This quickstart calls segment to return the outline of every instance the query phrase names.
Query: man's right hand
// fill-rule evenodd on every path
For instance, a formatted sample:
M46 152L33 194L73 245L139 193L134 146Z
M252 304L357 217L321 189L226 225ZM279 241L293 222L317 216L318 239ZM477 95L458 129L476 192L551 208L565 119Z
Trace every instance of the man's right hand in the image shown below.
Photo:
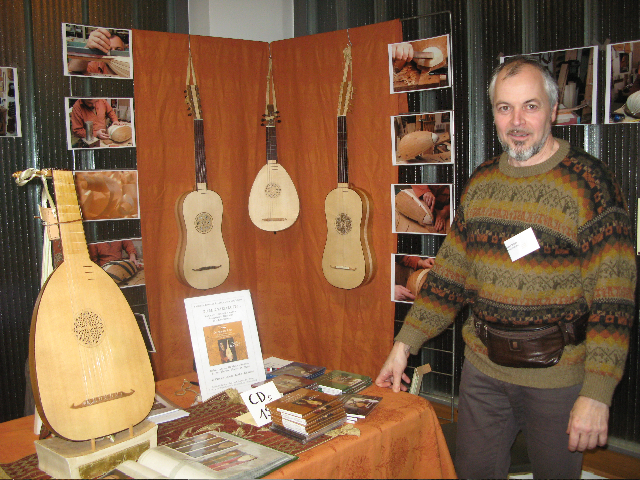
M109 54L111 47L110 40L111 34L107 29L103 28L97 28L96 30L92 31L87 40L86 45L87 48L97 49L102 51L106 54Z
M380 372L375 381L376 385L383 388L392 388L393 392L407 391L408 387L401 382L410 383L410 378L404 372L407 365L407 361L409 354L410 346L400 342L395 342L393 347Z

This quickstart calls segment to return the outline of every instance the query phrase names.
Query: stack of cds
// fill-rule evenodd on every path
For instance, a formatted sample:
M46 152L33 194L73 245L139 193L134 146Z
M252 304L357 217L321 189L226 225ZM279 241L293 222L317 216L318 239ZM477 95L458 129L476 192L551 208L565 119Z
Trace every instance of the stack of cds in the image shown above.
M279 392L283 395L290 393L300 388L316 389L316 381L302 377L286 374L282 374L270 379L252 384L252 388L254 388L269 382L273 382Z
M267 379L269 379L282 374L287 374L302 377L309 379L314 379L324 374L326 370L326 367L313 365L301 362L292 362L287 365L267 373Z
M372 384L372 379L367 376L339 370L334 370L317 379L317 389L325 393L336 395L355 393L359 392Z
M271 415L272 422L270 429L275 432L304 443L314 439L333 429L338 427L345 423L347 418L343 402L339 397L314 390L301 388L266 405Z

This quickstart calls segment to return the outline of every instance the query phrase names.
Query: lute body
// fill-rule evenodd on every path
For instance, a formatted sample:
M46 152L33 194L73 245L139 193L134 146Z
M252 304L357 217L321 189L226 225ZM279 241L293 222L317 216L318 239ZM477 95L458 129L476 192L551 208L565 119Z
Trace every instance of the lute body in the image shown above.
M155 384L147 350L133 313L120 289L107 273L89 258L72 172L54 171L54 182L64 255L64 261L51 275L40 292L33 313L30 337L30 374L37 410L44 424L57 435L70 440L88 440L121 431L142 421L148 414L154 401Z
M175 214L179 232L179 239L174 262L174 269L177 277L183 284L202 290L213 288L223 283L229 274L229 258L222 234L223 202L217 193L207 188L207 180L203 122L201 114L197 85L193 84L187 86L187 103L194 114L194 133L196 168L196 189L180 196L175 205ZM188 68L193 69L190 56Z
M373 203L369 194L365 191L349 184L348 171L346 116L338 116L338 187L329 192L325 200L325 212L327 228L327 236L322 261L323 274L331 285L344 289L353 289L370 282L375 274L376 264L375 254L371 245L371 221Z

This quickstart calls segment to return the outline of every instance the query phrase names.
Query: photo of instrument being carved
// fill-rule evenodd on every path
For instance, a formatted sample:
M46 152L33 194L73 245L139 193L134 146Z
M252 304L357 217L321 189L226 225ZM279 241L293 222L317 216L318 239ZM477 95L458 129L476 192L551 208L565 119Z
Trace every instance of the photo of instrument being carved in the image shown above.
M30 376L37 410L45 426L58 436L75 441L89 440L119 432L143 421L154 403L155 384L147 349L133 313L120 288L104 270L90 259L84 234L83 223L72 172L55 170L53 175L57 207L57 220L64 252L64 260L49 277L39 294L32 317L29 348Z
M373 201L367 192L350 184L348 174L347 137L347 113L353 93L350 77L351 69L351 45L344 49L345 69L339 99L337 124L338 148L338 186L329 193L325 200L325 211L327 227L327 237L322 260L323 275L331 285L344 289L352 289L370 282L375 274L376 266L375 252L370 244Z
M269 58L269 72L267 78L267 90L268 102L263 119L262 125L266 126L266 150L267 164L262 167L258 173L252 186L249 198L249 215L253 223L259 228L266 231L280 231L290 227L298 218L300 207L299 198L294 184L284 167L278 163L276 135L276 123L280 123L279 114L275 106L275 92L272 74L272 62Z
M223 205L221 197L215 192L207 188L207 178L203 121L198 88L191 54L190 52L187 73L187 84L185 100L193 116L194 128L196 185L195 190L186 192L179 197L175 205L175 214L179 229L179 239L174 264L176 275L183 284L202 290L213 288L223 283L229 274L229 258L222 235L222 225Z

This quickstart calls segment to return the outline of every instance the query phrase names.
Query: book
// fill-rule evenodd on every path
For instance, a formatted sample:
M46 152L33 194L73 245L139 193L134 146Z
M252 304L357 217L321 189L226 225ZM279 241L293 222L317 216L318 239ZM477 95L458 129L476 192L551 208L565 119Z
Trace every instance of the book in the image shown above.
M187 416L190 414L184 410L183 410L163 396L156 392L154 403L149 414L146 418L156 424L164 423Z
M349 420L357 421L359 419L364 418L372 412L382 399L382 397L376 396L357 394L351 394L343 395L341 398L344 404L344 408Z
M318 389L323 392L334 395L339 395L352 393L356 393L371 385L372 379L367 376L339 370L334 370L325 374L316 380Z
M306 419L323 410L325 406L329 405L333 406L337 403L342 403L339 397L314 390L301 388L280 398L268 404L267 407L271 413L276 412L287 412L293 416Z
M137 461L127 460L100 478L177 478L186 479L190 478L217 479L259 478L296 459L296 456L284 453L233 435L222 432L209 432L178 441L170 444L151 448L144 452Z
M294 361L267 374L267 378L271 378L283 374L287 374L312 379L319 377L326 371L326 367L308 364L308 363Z
M288 374L276 375L274 378L252 384L252 389L268 382L273 382L279 392L284 395L292 392L300 388L307 388L312 389L316 386L316 382L313 380Z
M277 424L273 423L269 426L270 430L274 432L292 439L304 444L330 431L343 425L346 421L346 417L338 420L330 424L311 434L307 435L295 432Z
M291 415L285 412L274 412L271 416L272 421L283 425L283 420L292 421L300 425L309 426L319 423L326 419L344 415L346 412L344 405L338 404L319 413L316 416L305 419Z
M184 300L202 399L206 401L214 395L229 388L235 388L241 393L249 389L252 384L266 379L260 343L251 297L249 290L238 291L188 298Z
M307 424L301 424L296 421L297 420L284 417L277 418L272 422L283 427L289 430L307 435L311 434L321 429L330 424L342 419L348 419L344 409L334 409L334 410L324 415L316 422L311 422Z

